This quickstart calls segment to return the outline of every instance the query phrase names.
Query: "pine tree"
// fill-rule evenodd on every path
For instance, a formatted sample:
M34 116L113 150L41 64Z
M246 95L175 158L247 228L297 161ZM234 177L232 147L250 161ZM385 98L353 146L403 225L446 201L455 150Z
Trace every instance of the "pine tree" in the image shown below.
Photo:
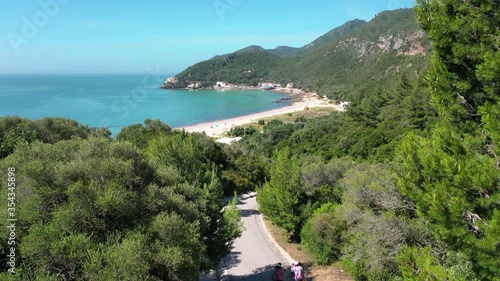
M457 0L419 0L417 8L419 21L424 29L428 32L433 44L432 62L428 75L429 88L434 106L438 109L439 120L430 137L421 137L411 133L400 146L400 180L402 192L415 203L419 216L429 221L436 238L444 242L450 249L467 254L474 266L474 270L482 280L500 280L500 229L498 224L500 213L500 174L497 144L500 140L500 111L498 102L500 95L499 77L500 69L498 50L500 31L499 2L494 0L461 1Z
M480 106L498 101L499 89L498 81L499 75L499 33L500 19L498 15L499 9L499 2L495 0L477 0L471 1L449 0L419 0L417 7L417 17L422 26L429 34L433 47L430 72L427 74L434 105L438 108L441 118L449 122L454 126L464 130L476 129L473 123L477 124L481 122Z
M301 199L303 195L303 191L298 162L290 159L290 153L288 148L284 148L278 154L270 173L271 178L269 182L266 182L262 188L258 192L258 202L262 213L269 217L274 223L290 232L297 238L300 231L302 208Z

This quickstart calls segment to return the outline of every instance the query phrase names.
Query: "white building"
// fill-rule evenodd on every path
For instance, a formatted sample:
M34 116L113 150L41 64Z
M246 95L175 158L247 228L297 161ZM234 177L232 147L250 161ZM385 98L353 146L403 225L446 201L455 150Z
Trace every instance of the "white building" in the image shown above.
M178 78L174 76L169 77L165 82L165 84L167 83L171 83L173 84L178 83Z
M269 82L263 82L258 85L262 88L277 88L281 86L280 84Z
M193 83L192 83L187 86L187 88L194 89L200 88L201 87L201 83L197 82Z
M216 82L216 87L220 87L225 88L227 86L226 82L223 82L220 81Z

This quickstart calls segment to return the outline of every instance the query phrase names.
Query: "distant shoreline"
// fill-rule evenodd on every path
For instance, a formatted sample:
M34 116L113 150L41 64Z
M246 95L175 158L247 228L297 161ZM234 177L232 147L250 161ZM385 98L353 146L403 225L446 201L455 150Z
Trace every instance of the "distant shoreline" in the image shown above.
M344 111L344 108L342 104L337 105L329 103L329 100L324 98L319 98L316 93L304 93L300 90L295 94L285 92L277 90L279 92L286 93L290 95L300 97L300 100L297 100L288 106L256 113L241 116L232 118L211 121L189 126L180 127L174 129L181 129L190 132L195 132L204 133L208 136L215 138L220 138L222 137L234 127L240 126L257 122L261 119L290 113L298 112L316 107L329 107L339 111Z

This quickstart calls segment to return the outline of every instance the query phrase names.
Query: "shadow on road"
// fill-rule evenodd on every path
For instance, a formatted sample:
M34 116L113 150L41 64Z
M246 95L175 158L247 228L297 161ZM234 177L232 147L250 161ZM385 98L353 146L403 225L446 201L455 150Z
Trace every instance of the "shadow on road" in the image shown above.
M239 276L231 275L228 276L230 281L263 281L272 280L272 275L274 270L275 264L271 265L267 265L264 267L259 268L255 270L251 274L243 275ZM290 268L288 267L284 267L285 271L285 280L290 280ZM313 281L311 277L307 278L308 281Z
M260 215L260 212L256 210L241 210L241 217L249 217L255 215Z
M234 281L255 281L268 280L272 280L272 274L275 266L274 264L272 265L267 265L264 267L259 268L255 270L250 274L241 276L229 275L229 280ZM285 280L289 280L289 276L288 278L285 278Z
M221 264L220 269L223 270L227 270L237 266L241 261L239 257L241 254L241 252L232 251L229 255L224 258L222 263Z

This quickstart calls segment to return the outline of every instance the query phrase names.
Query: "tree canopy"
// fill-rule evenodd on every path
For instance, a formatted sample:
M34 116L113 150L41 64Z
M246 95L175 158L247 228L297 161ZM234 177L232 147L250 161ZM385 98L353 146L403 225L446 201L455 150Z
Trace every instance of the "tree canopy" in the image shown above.
M20 142L9 156L0 161L0 168L16 167L16 249L19 259L16 275L2 274L1 278L13 277L17 280L150 280L197 280L201 270L215 268L222 257L229 253L233 241L241 232L238 210L234 201L221 213L223 191L216 163L211 160L216 160L217 146L211 139L191 136L186 137L180 132L173 135L165 135L153 141L147 155L130 142L94 137L83 139L77 137L52 143L32 142ZM187 157L199 158L201 162L192 162L197 173L180 166ZM163 146L162 152L176 156L165 161L153 154L155 146ZM2 223L2 249L5 254L10 247L7 243L8 230ZM2 255L2 268L6 268L6 255ZM3 208L0 212L5 218L7 209ZM174 139L178 147L169 147ZM2 172L2 180L7 180Z

